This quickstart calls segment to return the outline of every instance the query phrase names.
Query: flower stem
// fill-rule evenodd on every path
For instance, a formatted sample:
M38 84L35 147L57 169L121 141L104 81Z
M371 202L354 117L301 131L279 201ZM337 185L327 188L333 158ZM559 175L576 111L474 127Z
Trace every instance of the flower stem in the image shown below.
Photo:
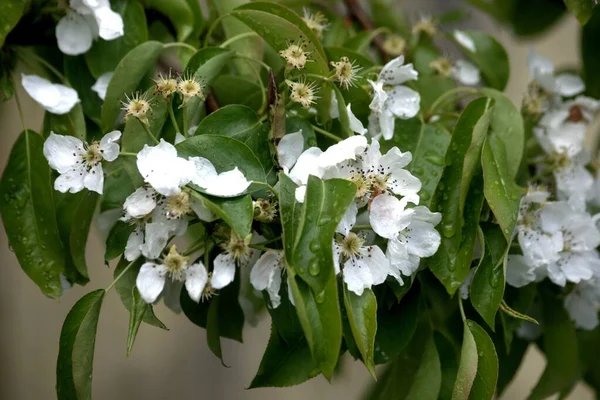
M189 44L181 42L172 42L170 43L164 44L163 48L172 48L176 47L185 48L194 52L198 51L195 47Z
M352 229L353 231L362 230L372 230L372 227L370 225L366 224L362 225L354 225Z
M219 47L224 48L225 48L232 43L233 43L239 40L250 37L259 37L259 36L256 32L252 31L248 32L241 33L230 38L221 44Z
M122 156L137 157L137 153L129 152L121 152L118 154Z
M463 322L466 322L466 317L463 306L461 297L459 296L458 295L459 308Z
M314 130L315 131L325 136L338 142L341 142L343 139L338 136L319 127L315 125L311 124L311 125Z
M176 132L181 134L181 132L178 125L174 114L173 107L173 103L171 100L169 105L168 110L171 121L176 131Z
M14 92L15 99L18 111L23 128L24 131L27 131L26 123L25 120L24 115L20 101L18 93L18 90L15 89Z
M159 144L159 142L149 129L148 125L139 120L138 120L143 127L145 131L147 134L155 144Z
M112 288L116 283L118 281L124 276L137 260L137 257L135 260L131 261L111 283L106 289L105 287L105 292L107 292L111 290Z

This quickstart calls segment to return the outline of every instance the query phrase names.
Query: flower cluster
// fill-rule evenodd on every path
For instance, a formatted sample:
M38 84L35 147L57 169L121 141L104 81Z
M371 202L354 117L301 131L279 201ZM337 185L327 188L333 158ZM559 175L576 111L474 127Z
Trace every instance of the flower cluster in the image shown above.
M555 74L553 65L548 59L532 51L529 57L529 69L534 80L524 102L524 111L539 117L533 131L541 150L536 160L536 172L528 192L522 199L516 229L518 240L522 254L508 255L507 281L511 286L519 287L548 278L558 286L576 285L565 297L565 307L579 328L592 329L598 325L597 311L600 307L600 254L596 249L600 244L600 232L596 223L597 217L590 214L591 206L597 202L596 182L588 169L591 159L584 147L586 130L600 104L597 100L582 96L585 86L579 77L569 73Z

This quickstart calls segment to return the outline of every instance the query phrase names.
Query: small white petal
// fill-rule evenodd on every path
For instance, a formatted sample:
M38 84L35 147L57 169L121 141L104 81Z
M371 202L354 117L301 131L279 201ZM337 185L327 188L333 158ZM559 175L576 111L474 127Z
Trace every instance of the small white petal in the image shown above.
M472 39L466 32L458 30L454 30L454 37L457 42L466 49L473 53L477 52L476 51L476 47Z
M384 80L386 85L400 85L408 81L418 79L418 72L416 71L411 63L404 65L404 56L401 55L387 63L382 69L379 75L379 80Z
M379 125L379 129L382 135L385 140L389 140L393 138L394 134L395 124L395 117L390 110L384 108L384 111L380 114L378 119Z
M281 284L281 278L283 258L283 253L279 251L268 250L257 260L250 273L250 282L255 289L260 291L267 290L269 294L271 302L271 306L275 308L279 306L281 299L279 295L279 291Z
M247 180L242 172L236 167L232 170L221 173L219 175L206 180L206 184L205 191L210 194L221 197L233 197L241 194L250 186L251 182Z
M419 221L412 221L409 228L406 239L408 247L408 252L422 258L432 256L438 249L441 239L439 232L431 224Z
M60 84L54 84L45 79L35 75L28 75L22 74L22 84L27 93L46 110L52 113L61 115L69 112L79 101L77 92L73 89Z
M192 157L188 160L194 165L194 173L191 178L192 183L201 187L206 188L211 180L218 175L216 170L211 161L203 157Z
M190 298L196 302L199 302L200 299L208 280L208 273L205 266L200 262L190 266L186 269L186 273L185 286L190 297Z
M306 185L301 185L295 189L295 198L297 202L302 203L303 203L306 195L306 189L307 189Z
M127 216L135 218L141 218L151 213L155 209L157 204L156 199L156 192L151 188L143 186L135 190L131 195L129 195L126 199L123 206Z
M536 277L535 268L524 256L518 255L508 255L506 271L506 280L508 284L514 287L519 288L535 281Z
M373 89L374 95L373 99L369 105L370 109L377 113L382 112L386 101L388 97L387 92L383 89L384 81L380 80L376 82L369 80L368 81L371 85Z
M74 12L68 12L66 16L60 19L56 27L55 33L56 35L58 47L62 53L69 55L77 55L86 53L91 48L93 40L93 34L86 18Z
M157 259L166 245L170 234L170 228L168 225L161 222L154 222L145 224L145 241L141 248L142 254L149 259Z
M92 87L92 90L97 93L97 94L103 101L105 98L106 94L109 83L114 73L112 72L106 72L99 77Z
M463 300L465 300L469 298L469 291L470 287L476 268L471 268L467 276L461 285L459 289L460 295Z
M346 235L348 234L356 222L356 218L358 213L358 208L356 202L352 201L349 206L346 210L336 229L336 232Z
M55 180L54 185L54 189L62 193L66 193L67 191L71 193L77 193L85 188L85 184L84 180L87 175L86 167L82 164L81 164L63 173Z
M408 247L406 241L402 241L397 238L388 240L388 245L386 251L386 255L389 261L392 271L396 270L405 276L410 276L417 271L420 262L420 258L414 255L408 254ZM399 282L402 282L401 276L391 273Z
M199 219L206 222L211 222L217 219L217 217L211 210L207 208L201 200L193 196L190 199L190 206Z
M165 282L166 267L164 265L160 265L153 263L144 263L141 268L136 279L136 285L143 300L148 303L154 303L164 288Z
M94 10L94 14L99 30L99 36L105 40L113 40L124 35L124 24L121 15L111 10L110 7L101 7Z
M162 139L158 145L151 147L147 145L137 154L137 167L144 180L151 185L159 193L166 196L178 195L181 191L181 186L189 183L196 170L193 163L177 156L177 152L174 146Z
M143 244L144 239L144 235L141 228L137 227L130 235L128 238L125 249L124 254L126 260L131 261L136 260L141 254L141 247Z
M304 145L304 139L302 135L302 130L294 133L284 135L277 146L278 159L281 166L288 169L292 168L302 153Z
M362 136L351 136L331 146L319 156L318 163L321 168L325 168L334 166L346 160L356 160L356 156L364 151L368 145L366 137Z
M186 140L185 136L180 133L181 132L176 132L175 141L174 140L175 145L176 145Z
M365 289L373 286L373 277L370 270L363 260L357 260L355 261L349 260L344 263L343 274L343 279L346 284L348 289L359 296L361 296Z
M99 149L101 150L103 159L109 162L114 161L118 157L120 149L119 144L115 142L121 138L121 132L117 130L108 133L102 138L99 144Z
M374 246L361 247L361 255L364 263L370 271L372 278L372 285L377 285L383 283L386 279L390 271L389 262L382 250L378 246L374 245Z
M331 96L330 107L330 117L331 119L335 119L339 118L339 113L337 97L336 96L334 92Z
M388 100L386 101L385 108L398 117L404 119L412 118L418 114L420 107L420 97L419 93L405 86L397 86L388 93Z
M322 151L317 147L311 147L302 153L294 166L290 171L288 175L297 185L304 185L307 183L309 175L321 176L318 165L318 160L322 153Z
M220 253L215 259L213 265L214 265L213 274L211 279L211 283L212 287L216 289L220 289L230 284L234 280L236 267L234 259L232 254L228 253Z
M351 108L350 102L347 106L347 111L349 119L349 124L350 128L352 131L361 135L365 135L367 133L367 129L363 126L362 122L354 115Z
M370 220L373 230L380 236L390 239L395 238L399 232L409 226L412 214L415 212L410 209L405 209L407 203L397 199L393 196L386 194L381 194L372 201L370 209Z
M567 97L571 97L581 93L585 90L585 85L582 79L577 75L569 73L563 73L558 75L555 79L555 92L563 96Z
M83 142L77 138L70 136L58 135L52 132L51 133L44 143L43 151L44 155L48 161L50 167L63 174L71 170L78 165L77 162L82 160L81 156L85 153Z
M528 67L531 78L535 80L546 90L553 92L555 83L554 76L554 67L551 61L547 58L537 53L531 48L528 58Z
M473 64L465 60L457 60L454 66L453 70L453 74L454 78L458 80L461 84L472 86L479 84L481 79L480 72L478 68Z
M90 168L83 176L84 180L84 185L88 190L98 192L96 193L102 194L103 192L104 176L102 168L102 165L99 163Z

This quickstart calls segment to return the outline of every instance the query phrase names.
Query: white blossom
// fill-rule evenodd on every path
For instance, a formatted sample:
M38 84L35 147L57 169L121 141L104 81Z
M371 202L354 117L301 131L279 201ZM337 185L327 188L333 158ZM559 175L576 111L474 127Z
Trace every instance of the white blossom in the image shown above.
M599 325L598 314L600 307L600 276L588 281L581 282L565 297L564 304L566 309L570 317L575 323L576 327L587 330L593 330Z
M267 250L255 263L250 273L250 282L255 289L260 291L267 290L272 308L277 308L281 302L281 298L279 294L282 281L282 275L284 268L284 255L282 251L274 250Z
M106 72L100 76L92 87L92 90L97 93L98 96L103 100L105 99L108 86L111 79L114 73L112 72Z
M570 97L581 93L585 90L585 86L581 78L575 75L568 73L563 73L556 76L554 66L549 59L537 53L532 49L529 54L528 59L528 64L530 76L534 80L545 90L551 93L555 93L562 96Z
M22 86L29 95L47 111L51 113L60 115L68 113L80 101L77 92L71 88L61 84L54 84L45 79L35 75L28 75L22 74Z
M106 134L100 141L88 144L75 137L59 135L51 132L44 144L43 152L51 168L59 172L59 177L55 180L54 189L63 193L68 192L75 193L85 189L102 194L104 179L102 164L103 160L110 162L115 160L119 153L119 146L116 142L121 136L121 132L113 131Z

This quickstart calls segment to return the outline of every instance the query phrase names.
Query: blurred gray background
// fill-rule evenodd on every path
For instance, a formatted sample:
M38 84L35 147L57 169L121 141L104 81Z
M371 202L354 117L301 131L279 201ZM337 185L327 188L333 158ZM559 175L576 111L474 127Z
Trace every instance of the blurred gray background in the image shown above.
M207 349L205 331L190 323L185 316L173 314L162 305L156 307L157 316L171 329L167 332L142 324L132 355L126 359L125 350L129 315L113 290L107 297L102 308L97 337L93 379L93 399L129 400L141 398L151 400L176 398L181 400L205 398L218 399L303 399L307 398L358 399L372 379L360 363L346 356L341 373L330 383L320 376L298 387L283 389L244 389L251 381L258 367L269 336L269 320L264 317L256 328L245 327L243 344L224 339L223 352L227 368ZM69 290L59 302L46 299L21 270L15 256L9 249L5 233L0 229L0 399L54 399L55 367L60 331L64 318L74 303L88 291L108 286L112 279L112 269L103 264L104 245L97 228L93 227L87 249L87 256L91 282L87 287ZM526 65L527 53L531 47L551 58L559 66L575 66L579 59L578 38L579 26L573 16L566 17L549 33L532 41L516 41L505 28L496 25L476 11L468 25L491 32L506 46L511 62L511 77L507 91L519 105L529 78ZM532 346L515 380L503 395L503 399L524 399L542 374L545 360ZM12 145L22 129L14 100L0 105L0 173L4 168ZM398 0L398 7L405 7L414 20L422 13L436 13L462 3L457 1ZM19 89L29 129L40 130L43 110ZM580 384L568 399L593 399L592 392Z

